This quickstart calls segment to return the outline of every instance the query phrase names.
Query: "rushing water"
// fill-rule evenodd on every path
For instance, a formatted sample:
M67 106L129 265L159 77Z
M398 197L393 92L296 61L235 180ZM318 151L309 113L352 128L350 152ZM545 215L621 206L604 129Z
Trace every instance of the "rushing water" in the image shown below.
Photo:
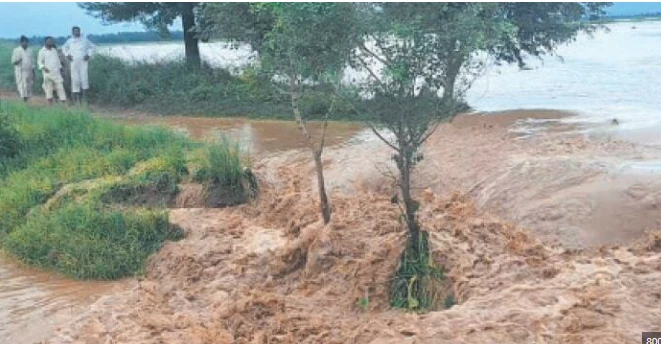
M542 108L573 111L579 115L561 120L590 124L590 129L617 130L618 135L648 143L661 143L661 99L658 95L661 90L661 22L621 23L610 25L610 32L599 32L591 38L583 35L573 44L561 47L558 51L563 60L551 57L540 61L530 60L531 70L520 70L515 66L490 66L482 77L476 80L468 94L468 102L478 111L495 111L525 108ZM52 274L29 269L0 256L0 343L30 343L47 337L51 328L77 315L97 298L119 288L126 288L129 282L104 283L72 281ZM293 122L255 121L240 119L140 116L118 118L125 123L140 124L148 123L170 126L198 139L214 139L224 133L237 140L252 154L268 153L306 147ZM175 44L110 46L102 48L102 52L132 60L169 60L183 55L183 44ZM233 50L223 43L202 44L201 50L204 59L218 66L239 68L249 62L251 54L247 49ZM329 145L345 143L362 129L355 124L330 124L328 132ZM645 164L623 165L622 168L645 172L659 169L657 162ZM617 118L621 125L615 127L607 125L612 118ZM312 129L318 129L318 124L312 124Z
M30 268L0 255L0 344L8 343L15 344L32 343L48 338L54 326L62 324L72 319L83 311L98 298L111 292L129 287L132 281L108 282L87 282L72 280L50 273ZM133 117L118 117L117 120L132 125L151 124L168 126L194 138L202 140L209 139L213 140L225 135L237 140L242 146L252 154L267 154L285 150L305 148L306 144L293 122L275 121L253 121L236 119L181 117L177 116L168 117L140 115ZM327 130L327 145L332 146L346 142L357 134L361 128L358 124L330 123ZM320 123L310 123L309 127L313 135L319 134Z

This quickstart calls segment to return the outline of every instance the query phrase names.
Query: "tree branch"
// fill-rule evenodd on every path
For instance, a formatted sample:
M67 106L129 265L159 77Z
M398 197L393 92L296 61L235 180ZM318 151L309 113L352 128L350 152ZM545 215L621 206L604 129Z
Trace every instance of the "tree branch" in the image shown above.
M359 61L363 66L375 80L383 89L385 92L387 89L387 87L385 83L381 81L381 80L375 73L368 65L364 60L362 57L357 57Z
M374 125L370 123L368 124L373 133L380 139L390 147L399 153L400 151L400 149L393 144L381 135L378 131L374 126Z
M323 151L325 145L326 131L327 130L329 114L331 113L334 108L336 100L336 96L333 96L330 107L329 108L325 115L324 121L322 129L321 138L319 148L319 152Z
M359 48L380 62L386 66L390 66L392 64L390 61L383 58L382 58L365 46L364 41L360 46ZM375 44L379 44L377 43L375 42Z
M298 127L304 136L310 149L312 150L314 154L317 154L317 151L314 146L312 138L304 122L298 106L298 100L297 81L295 77L290 77L290 94L293 112Z

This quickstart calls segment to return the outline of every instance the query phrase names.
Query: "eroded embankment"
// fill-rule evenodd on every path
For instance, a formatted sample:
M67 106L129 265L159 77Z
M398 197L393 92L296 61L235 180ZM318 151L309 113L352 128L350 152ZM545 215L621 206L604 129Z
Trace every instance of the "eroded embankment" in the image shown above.
M418 190L430 189L441 196L457 191L468 194L476 203L479 209L491 212L524 228L546 244L559 244L574 248L631 243L648 231L661 228L661 180L658 172L661 165L661 149L620 140L612 134L585 136L577 125L568 125L558 120L570 114L549 111L515 111L484 116L475 115L458 117L453 122L441 126L422 150L425 159L417 168L414 182ZM324 156L329 163L326 173L330 188L352 195L358 185L377 192L392 192L392 179L388 175L395 169L390 160L391 153L378 139L367 138L363 143L346 149L329 150ZM536 134L524 137L516 129L532 130ZM541 121L537 123L520 122L531 119Z
M79 320L59 331L50 343L436 343L443 339L455 343L608 343L639 342L640 332L654 330L661 319L661 237L655 233L635 245L581 251L545 246L527 234L491 216L481 214L467 198L457 195L444 199L424 191L420 221L430 233L434 259L447 269L447 282L458 303L452 309L419 315L388 309L387 282L395 270L404 235L388 193L356 188L352 194L333 193L333 219L330 225L322 228L317 216L316 195L308 180L310 165L293 155L262 162L256 169L264 190L257 204L228 209L181 209L172 211L171 220L185 229L188 237L178 242L170 242L151 258L147 277L133 290L101 299ZM360 298L370 299L365 308L358 305Z

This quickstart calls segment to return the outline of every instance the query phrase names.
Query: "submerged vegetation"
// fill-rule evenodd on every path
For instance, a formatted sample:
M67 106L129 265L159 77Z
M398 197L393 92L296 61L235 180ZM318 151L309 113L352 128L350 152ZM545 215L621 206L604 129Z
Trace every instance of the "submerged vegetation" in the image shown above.
M137 273L141 270L148 256L159 248L165 240L175 240L182 237L183 232L169 224L166 208L178 193L178 185L190 179L191 174L222 181L221 187L230 189L237 194L244 190L236 186L244 182L243 161L238 155L201 173L188 168L192 151L206 148L164 128L128 127L92 117L87 113L60 108L36 109L21 104L3 103L5 113L0 130L16 134L7 146L3 140L2 169L0 173L0 241L4 250L33 265L55 269L75 278L111 279ZM228 151L230 142L224 141L213 146Z

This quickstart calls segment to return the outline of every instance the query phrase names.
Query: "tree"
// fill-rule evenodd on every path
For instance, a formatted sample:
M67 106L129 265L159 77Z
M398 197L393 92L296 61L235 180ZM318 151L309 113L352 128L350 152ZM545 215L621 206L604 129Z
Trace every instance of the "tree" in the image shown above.
M192 66L199 66L201 62L199 48L199 38L196 32L196 8L199 3L192 2L186 3L171 3L167 2L157 3L107 2L103 3L85 2L78 5L94 17L100 18L107 23L112 23L130 21L140 21L149 29L154 29L159 31L163 36L169 33L168 26L172 25L175 19L181 16L184 34L185 54L187 63Z
M419 150L441 121L455 115L458 101L446 99L442 102L440 96L448 64L444 57L456 47L442 44L445 34L439 35L427 29L430 9L439 14L453 11L454 4L442 3L432 4L390 3L386 4L359 4L363 24L360 35L363 39L352 58L353 67L368 74L366 80L360 85L362 93L370 99L358 104L357 110L366 115L366 121L374 133L394 151L392 158L400 175L395 178L399 194L392 200L400 206L403 222L408 230L407 243L391 288L393 305L413 309L424 309L432 307L434 300L430 288L441 276L441 270L430 264L427 233L421 230L416 216L419 206L411 189L413 169L423 158ZM452 14L453 20L446 28L454 30L453 34L472 34L464 28L476 25L475 11L462 11ZM475 3L475 7L492 5Z
M275 23L274 14L270 11L261 10L253 4L249 3L232 2L230 3L203 3L201 6L200 25L200 29L203 34L210 37L218 38L235 43L246 43L250 45L253 50L261 54L267 34L272 31Z
M494 58L497 63L517 63L521 69L525 67L525 54L538 59L548 54L554 54L559 45L573 41L580 32L591 33L601 26L590 21L605 15L604 9L611 4L603 2L581 3L561 2L510 2L508 3L495 3L490 6L475 6L471 3L455 3L450 5L448 10L429 9L425 18L427 30L444 38L439 43L452 46L454 50L444 51L447 55L439 58L448 62L443 83L444 97L451 98L455 92L455 86L463 68L469 75L483 66L473 58L476 51L484 51ZM474 11L472 17L478 21L464 21L466 11ZM434 4L426 4L432 8Z
M613 4L608 2L542 2L510 2L508 3L500 3L499 19L513 25L516 29L516 33L489 47L489 52L495 56L499 61L510 63L517 62L522 68L525 64L523 53L539 58L547 54L553 54L559 45L573 41L581 31L590 33L601 27L593 21L605 16L605 8Z
M581 31L592 31L594 26L581 20L602 10L602 4L500 3L368 3L359 5L364 25L360 28L362 41L352 59L353 66L365 72L367 78L360 90L371 99L361 104L360 112L367 114L367 121L374 133L394 151L392 158L399 173L396 181L400 194L393 200L401 206L402 217L408 229L407 245L392 287L394 305L415 309L432 307L433 299L429 292L434 279L441 275L438 270L429 266L427 235L420 227L416 217L419 206L411 190L412 170L423 158L419 151L441 122L456 115L464 94L474 78L479 76L481 64L475 57L480 52L489 53L499 61L523 63L522 52L537 57L554 52L559 44L570 41Z
M272 22L268 31L261 26L254 28L253 32L259 32L261 66L270 75L275 75L272 85L289 97L294 118L311 151L316 170L321 212L325 224L330 223L331 211L325 188L322 159L322 155L325 144L325 135L329 117L333 112L337 100L336 91L340 86L342 72L355 45L352 38L355 33L354 24L356 22L354 6L347 3L262 3L251 5L250 13L257 18L271 18ZM306 118L313 111L324 113L324 120L319 137L315 139L306 124ZM311 99L320 100L314 107L307 107ZM235 32L243 28L242 24Z

